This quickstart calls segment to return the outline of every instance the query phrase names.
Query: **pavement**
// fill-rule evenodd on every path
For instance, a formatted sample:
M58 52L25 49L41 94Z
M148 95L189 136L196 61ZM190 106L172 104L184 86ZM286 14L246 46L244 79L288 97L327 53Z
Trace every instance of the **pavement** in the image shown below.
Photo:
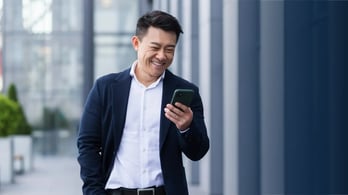
M0 188L0 195L19 195L23 194L28 195L75 195L82 194L81 189L82 183L79 177L79 167L75 157L71 156L34 156L34 165L33 170L23 174L19 174L15 175L15 179L14 183L10 184L2 184Z
M50 140L42 141L45 139L34 139L33 150L34 150L33 163L33 169L22 174L15 174L14 183L10 184L0 184L0 195L68 195L82 195L82 182L79 176L80 167L77 161L77 150L75 144L76 139L72 133L72 135L60 133L59 139L55 141ZM190 195L206 195L206 193L201 192L198 187L193 186L189 186ZM48 150L47 151L48 146L53 146L56 145Z
M45 156L39 155L34 157L34 166L32 170L23 174L19 174L15 175L15 182L11 184L2 184L0 187L0 195L23 195L21 194L30 195L77 195L82 194L81 188L82 182L79 177L79 166L77 162L76 157L71 155L67 156L52 155ZM200 192L199 188L194 186L190 186L190 195L204 195L205 193Z

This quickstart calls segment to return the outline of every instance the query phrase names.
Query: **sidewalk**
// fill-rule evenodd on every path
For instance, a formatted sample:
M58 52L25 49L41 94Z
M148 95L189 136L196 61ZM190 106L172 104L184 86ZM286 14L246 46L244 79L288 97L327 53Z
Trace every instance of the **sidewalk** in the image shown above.
M35 156L34 161L34 167L32 171L28 173L21 175L15 175L15 184L8 184L0 186L0 195L19 195L23 194L28 195L81 195L82 193L81 187L82 183L79 177L79 166L76 159L77 158L72 155L64 156ZM199 188L192 186L190 188L190 195L205 195L204 193L200 192Z
M29 172L22 175L15 175L15 184L10 184L2 185L0 189L0 195L17 195L21 194L30 195L48 195L46 194L55 195L75 195L82 194L81 189L82 182L79 177L79 167L75 157L71 156L35 156L34 161L34 166L33 170Z
M75 144L76 140L75 135L68 132L57 132L58 137L52 144L52 140L46 141L42 141L45 139L34 139L34 144L33 148L34 152L33 166L33 170L27 173L20 175L15 175L15 182L12 184L1 184L0 189L0 195L68 195L82 195L82 182L80 179L79 174L80 168L76 158L78 152ZM190 195L208 195L200 191L199 187L195 186L189 186ZM53 147L56 154L50 154L48 146Z

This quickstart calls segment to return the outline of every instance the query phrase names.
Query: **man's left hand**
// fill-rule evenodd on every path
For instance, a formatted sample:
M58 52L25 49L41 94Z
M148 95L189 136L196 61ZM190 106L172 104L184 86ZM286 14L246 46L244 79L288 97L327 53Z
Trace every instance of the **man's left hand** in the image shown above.
M177 128L181 131L183 131L189 128L191 124L193 117L193 113L190 107L184 106L186 105L179 103L181 102L177 102L176 101L175 106L171 104L167 104L165 108L164 107L165 115L166 117L175 124Z

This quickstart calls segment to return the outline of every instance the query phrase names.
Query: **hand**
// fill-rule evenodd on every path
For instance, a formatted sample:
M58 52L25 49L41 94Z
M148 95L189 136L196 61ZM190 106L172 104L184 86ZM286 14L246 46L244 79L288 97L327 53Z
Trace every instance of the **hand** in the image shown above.
M165 115L166 117L175 124L178 129L182 131L185 130L190 127L193 117L193 113L190 107L185 106L185 105L178 102L177 103L176 101L175 106L171 104L167 104L165 108L164 107Z

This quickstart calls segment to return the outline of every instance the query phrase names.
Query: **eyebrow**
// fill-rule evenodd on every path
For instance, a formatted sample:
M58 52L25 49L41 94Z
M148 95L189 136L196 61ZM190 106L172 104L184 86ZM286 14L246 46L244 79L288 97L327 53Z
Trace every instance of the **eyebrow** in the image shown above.
M162 45L156 42L150 42L150 44L153 44L157 46L161 46ZM174 44L169 44L171 45L167 45L166 48L171 47L175 48L176 45Z

